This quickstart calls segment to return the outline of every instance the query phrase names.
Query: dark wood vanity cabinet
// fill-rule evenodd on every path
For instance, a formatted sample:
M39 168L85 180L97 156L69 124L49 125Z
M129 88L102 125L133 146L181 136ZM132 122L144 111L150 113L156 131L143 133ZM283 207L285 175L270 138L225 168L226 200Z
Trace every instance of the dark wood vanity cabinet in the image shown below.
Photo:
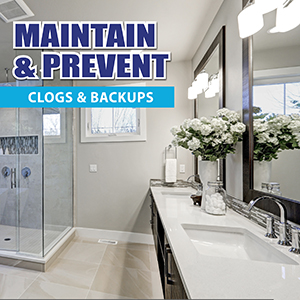
M165 299L188 299L175 261L167 238L165 234L163 226L153 197L150 193L151 199L151 220L150 222L152 229L154 240L155 249L157 257L161 280L164 296Z

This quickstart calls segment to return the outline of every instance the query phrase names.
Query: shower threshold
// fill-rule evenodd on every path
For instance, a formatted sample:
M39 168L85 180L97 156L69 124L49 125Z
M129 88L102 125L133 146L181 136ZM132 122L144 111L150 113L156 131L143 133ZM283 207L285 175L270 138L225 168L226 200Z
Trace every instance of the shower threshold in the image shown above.
M58 235L56 240L46 246L45 251L46 254L43 258L40 252L35 254L23 252L22 253L8 250L0 250L0 264L15 267L29 269L44 272L48 269L55 260L66 247L75 236L75 228L67 228ZM36 246L32 245L27 251L31 250L36 250ZM4 241L4 243L8 243L12 241ZM51 234L46 231L46 234Z

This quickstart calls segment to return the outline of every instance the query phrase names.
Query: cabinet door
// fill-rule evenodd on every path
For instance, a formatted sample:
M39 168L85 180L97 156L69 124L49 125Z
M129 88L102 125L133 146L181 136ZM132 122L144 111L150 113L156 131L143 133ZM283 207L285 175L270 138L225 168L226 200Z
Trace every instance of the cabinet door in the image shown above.
M158 240L157 223L157 210L156 205L154 201L153 197L150 193L151 201L151 206L150 204L151 212L151 218L150 222L152 230L154 241L155 248L156 252L157 255L158 251Z
M172 271L172 253L169 245L165 237L165 268L164 273L165 279L164 283L165 289L164 293L165 299L172 299L172 290L173 286Z
M178 271L177 266L173 257L172 255L171 258L171 263L172 281L172 291L171 295L172 299L188 299L183 286L180 275Z

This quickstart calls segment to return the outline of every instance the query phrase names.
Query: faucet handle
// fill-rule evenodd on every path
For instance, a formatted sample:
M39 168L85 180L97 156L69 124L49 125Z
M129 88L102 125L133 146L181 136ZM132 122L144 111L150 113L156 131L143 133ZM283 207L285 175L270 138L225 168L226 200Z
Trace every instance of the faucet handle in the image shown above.
M266 220L267 234L266 232L265 237L272 238L277 238L277 237L274 230L274 218L272 216L268 215L266 216Z
M288 250L291 252L296 254L300 254L300 241L299 237L300 233L300 228L296 227L292 227L292 247Z

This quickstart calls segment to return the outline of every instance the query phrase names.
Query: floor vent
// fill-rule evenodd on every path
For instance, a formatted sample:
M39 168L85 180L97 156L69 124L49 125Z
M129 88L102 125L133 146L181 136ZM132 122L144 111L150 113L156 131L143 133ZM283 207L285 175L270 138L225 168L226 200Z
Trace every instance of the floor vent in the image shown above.
M30 9L24 2L23 0L0 0L0 17L7 23L14 21L20 20L29 17L34 16L33 12Z
M99 243L113 245L117 245L118 241L105 239L99 239L98 242Z

